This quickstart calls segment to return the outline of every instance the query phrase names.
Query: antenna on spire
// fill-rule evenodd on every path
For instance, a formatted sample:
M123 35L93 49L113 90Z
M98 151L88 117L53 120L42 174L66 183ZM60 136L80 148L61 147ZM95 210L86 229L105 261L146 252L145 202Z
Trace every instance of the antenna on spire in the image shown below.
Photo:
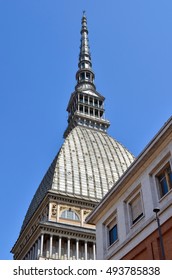
M87 11L83 10L83 16L86 16L86 12Z

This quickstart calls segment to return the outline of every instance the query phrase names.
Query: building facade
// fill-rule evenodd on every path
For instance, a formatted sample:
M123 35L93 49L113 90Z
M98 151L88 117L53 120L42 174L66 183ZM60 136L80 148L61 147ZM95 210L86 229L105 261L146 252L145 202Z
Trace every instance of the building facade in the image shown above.
M77 83L74 91L71 95L67 108L68 116L68 125L64 133L64 142L38 188L32 200L27 212L18 238L12 249L14 255L14 259L21 259L25 260L32 259L96 259L96 246L95 225L90 225L85 222L86 218L118 179L123 174L133 161L134 157L126 148L113 138L107 134L107 130L110 124L104 117L104 102L105 98L97 91L94 81L95 75L93 71L88 39L87 19L83 13L81 32L81 41L79 57L78 70L76 74L76 79Z
M172 261L172 116L165 124L143 151L106 195L98 205L92 212L87 219L88 222L96 225L97 259L104 259L149 260L167 259Z

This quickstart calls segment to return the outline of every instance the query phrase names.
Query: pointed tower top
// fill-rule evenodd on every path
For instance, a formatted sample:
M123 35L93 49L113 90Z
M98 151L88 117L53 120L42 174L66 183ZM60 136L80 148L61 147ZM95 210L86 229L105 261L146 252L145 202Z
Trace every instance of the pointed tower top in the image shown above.
M67 137L71 130L77 126L82 126L103 132L107 132L106 131L110 124L104 117L104 98L101 94L97 92L95 87L94 82L95 75L92 69L91 55L89 45L87 23L87 19L84 10L81 22L81 40L79 57L78 70L76 76L77 83L75 87L75 91L71 95L68 105L67 109L68 113L68 124L67 128L64 133L64 137Z
M94 80L95 76L93 71L92 68L91 55L90 51L88 35L87 20L86 15L84 10L83 13L81 24L82 24L80 34L81 32L81 40L79 57L78 70L76 74L77 86L79 85L79 88L83 83L85 84L86 83L90 85L95 89Z

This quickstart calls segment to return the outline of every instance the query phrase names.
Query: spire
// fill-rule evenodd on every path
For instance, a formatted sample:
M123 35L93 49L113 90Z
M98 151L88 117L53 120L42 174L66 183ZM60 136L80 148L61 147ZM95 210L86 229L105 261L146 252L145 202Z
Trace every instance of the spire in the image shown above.
M81 44L80 48L79 63L79 69L81 66L82 61L84 63L86 63L87 62L90 67L91 65L91 56L90 52L88 36L87 21L85 14L85 12L83 12L82 22L81 35Z
M93 86L94 90L95 89L94 80L95 76L93 71L92 68L91 55L90 51L88 35L87 20L85 13L85 11L83 11L83 14L81 24L82 24L81 31L81 39L80 50L78 68L79 68L76 74L77 85L79 85L79 86L84 83L87 83Z
M67 128L64 133L65 139L70 132L70 131L77 126L83 126L91 129L98 130L105 133L110 124L108 120L105 120L104 115L104 102L105 98L101 94L97 92L94 84L94 80L95 76L92 68L91 55L89 45L87 23L87 19L84 11L83 13L81 24L81 40L79 57L78 70L76 76L77 83L75 87L75 91L71 95L68 105L67 109L68 113L68 124Z

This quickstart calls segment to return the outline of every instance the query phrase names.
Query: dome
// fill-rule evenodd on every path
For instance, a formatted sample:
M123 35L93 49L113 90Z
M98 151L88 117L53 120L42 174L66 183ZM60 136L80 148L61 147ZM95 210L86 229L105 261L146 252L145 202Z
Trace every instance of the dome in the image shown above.
M99 202L102 198L125 171L127 169L134 159L133 155L117 141L105 133L84 127L80 126L77 126L69 133L62 146L51 165L44 177L33 198L30 205L23 223L22 230L24 228L34 213L46 194L50 190L62 195L97 202Z

